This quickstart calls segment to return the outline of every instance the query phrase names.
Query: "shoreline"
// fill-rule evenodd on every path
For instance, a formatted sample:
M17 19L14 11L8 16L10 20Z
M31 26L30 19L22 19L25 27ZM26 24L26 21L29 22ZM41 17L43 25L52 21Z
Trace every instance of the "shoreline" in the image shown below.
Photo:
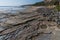
M2 17L0 18L0 29L2 27L4 29L0 30L0 38L2 36L1 40L4 39L4 40L7 39L7 40L11 40L12 38L14 40L16 39L16 40L19 40L20 39L20 40L25 40L25 39L28 39L29 40L29 39L37 39L37 40L43 40L46 39L47 40L53 39L53 37L55 37L54 33L55 34L55 31L57 36L57 33L59 34L57 30L54 29L57 29L57 26L58 24L56 23L56 20L59 20L56 18L57 17L56 13L53 13L54 12L54 10L53 11L50 9L44 7L42 9L41 7L31 7L26 9L26 10L24 10L23 12L19 12L15 14L4 14L4 13L2 13ZM4 21L1 21L1 19ZM46 33L47 35L44 34ZM5 35L5 37L3 37ZM53 15L55 15L53 16ZM56 16L54 17L54 16ZM49 33L51 33L49 34ZM43 35L41 36L41 35ZM52 35L54 35L52 36ZM6 37L8 37L6 38ZM31 38L31 37L33 37ZM28 37L29 37L29 38ZM52 38L51 37L52 37ZM8 39L7 39L8 38ZM48 39L49 38L49 39Z

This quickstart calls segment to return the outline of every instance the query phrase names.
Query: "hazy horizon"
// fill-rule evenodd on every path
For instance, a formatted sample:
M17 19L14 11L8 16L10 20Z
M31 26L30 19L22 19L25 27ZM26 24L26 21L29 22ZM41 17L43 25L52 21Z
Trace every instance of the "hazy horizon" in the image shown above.
M0 0L0 6L17 6L24 5L31 4L42 1L44 0Z

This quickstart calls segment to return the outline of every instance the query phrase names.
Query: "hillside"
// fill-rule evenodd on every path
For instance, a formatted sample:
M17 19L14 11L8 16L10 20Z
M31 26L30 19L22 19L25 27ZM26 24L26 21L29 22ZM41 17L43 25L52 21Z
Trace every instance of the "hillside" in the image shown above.
M59 1L57 0L53 0L50 2L43 2L45 1L38 2L32 5L36 6L40 6L43 5L41 6L48 5L59 5Z

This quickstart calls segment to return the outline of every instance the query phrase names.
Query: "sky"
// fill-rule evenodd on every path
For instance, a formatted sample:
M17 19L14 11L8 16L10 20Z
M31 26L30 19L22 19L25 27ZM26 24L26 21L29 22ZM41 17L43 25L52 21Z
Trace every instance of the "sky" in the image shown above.
M32 4L43 0L0 0L0 6L17 6L21 5Z

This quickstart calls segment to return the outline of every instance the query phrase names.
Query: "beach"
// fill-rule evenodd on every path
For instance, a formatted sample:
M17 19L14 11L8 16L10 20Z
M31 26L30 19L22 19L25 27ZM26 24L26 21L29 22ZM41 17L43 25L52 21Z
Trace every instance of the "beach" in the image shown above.
M58 24L57 24L58 19L57 19L58 13L56 12L52 9L44 7L44 6L42 7L42 6L38 6L36 7L36 6L32 6L25 9L23 11L19 11L17 13L14 14L14 13L11 13L9 12L9 13L0 13L0 40L59 40L59 38L60 36L59 33L60 31L58 32L58 30L57 29L59 28L57 26ZM55 35L56 34L56 35ZM57 35L58 34L58 35ZM58 35L59 35L59 36Z

